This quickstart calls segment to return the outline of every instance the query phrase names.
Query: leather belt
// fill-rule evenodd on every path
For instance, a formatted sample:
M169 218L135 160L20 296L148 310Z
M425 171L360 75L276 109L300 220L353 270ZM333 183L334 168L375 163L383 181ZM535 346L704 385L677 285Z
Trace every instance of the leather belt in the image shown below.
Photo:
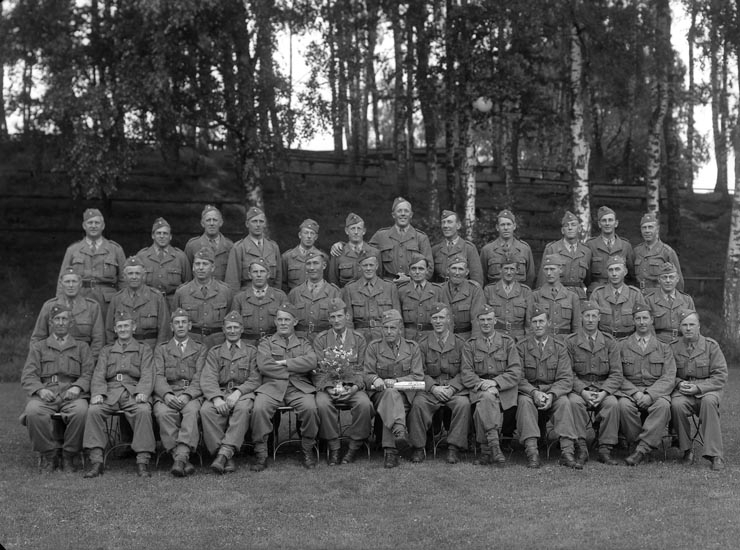
M602 331L610 334L615 338L624 338L629 336L634 333L632 332L634 331L626 332L621 332L613 330L609 331Z
M457 334L466 332L470 332L472 329L472 325L468 323L465 324L461 326L455 326L453 333Z
M354 320L353 323L355 328L378 328L382 327L381 321L376 319L371 319L367 320Z
M126 377L130 380L138 383L138 379L133 377L130 375L122 373L117 373L114 377L110 377L106 379L107 383L114 380L119 382L123 382L124 381L124 377Z
M506 331L517 330L523 330L524 326L523 322L517 322L513 323L510 321L502 321L497 319L495 324L495 328L498 328Z
M657 329L655 334L668 334L674 338L678 338L678 329Z
M576 375L581 381L594 382L600 382L606 380L607 377L605 376L593 374L586 374L584 375Z
M104 282L93 280L82 280L82 288L108 287L112 288L115 286L114 283Z
M299 323L296 327L296 331L303 331L309 333L318 332L329 329L331 326L328 322L324 322L318 323L311 322L307 323Z
M41 378L41 382L45 384L50 383L54 384L59 383L61 378L61 381L65 381L66 379L73 380L74 377L63 374L55 374L50 376Z
M144 339L157 338L158 334L158 330L150 330L148 331L143 331L138 333L134 333L134 338Z
M420 332L433 330L433 326L429 323L416 323L408 322L403 324L405 328L411 328L415 329Z
M197 327L193 326L190 332L194 334L198 334L204 336L209 336L218 332L221 332L221 327Z
M553 329L553 334L559 334L557 335L564 334L570 334L573 332L569 329L560 328L558 329Z

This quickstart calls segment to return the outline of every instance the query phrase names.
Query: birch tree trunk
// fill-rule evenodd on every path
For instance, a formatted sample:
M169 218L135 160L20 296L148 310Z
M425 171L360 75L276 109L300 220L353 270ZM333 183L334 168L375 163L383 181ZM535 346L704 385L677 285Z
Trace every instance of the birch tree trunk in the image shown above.
M405 37L400 12L401 6L395 3L391 8L391 20L394 48L394 73L393 118L393 149L396 166L396 182L398 193L402 196L407 197L409 188L408 183L408 139L406 135L406 118L409 114L406 109L406 100L404 84L404 51Z
M467 239L473 241L477 235L477 221L475 212L476 206L476 181L475 170L476 160L473 127L473 119L472 114L468 110L465 114L465 120L463 124L465 140L464 146L465 154L462 164L461 171L461 178L464 183L464 189L465 193L464 206L465 234Z
M696 0L690 0L690 26L688 32L688 77L689 81L687 115L686 144L686 158L689 166L688 177L688 186L689 190L693 191L694 179L694 154L695 120L696 84L694 70L694 46L696 38L696 25L698 9Z
M732 199L731 223L726 260L724 283L723 315L724 319L724 339L736 349L740 348L740 128L737 124L732 131L732 139L735 162L735 190Z
M590 197L588 176L590 150L584 127L583 55L582 44L577 25L573 20L570 31L570 68L569 77L571 92L571 114L570 118L571 142L572 197L574 213L578 218L582 227L582 239L589 238L591 231Z

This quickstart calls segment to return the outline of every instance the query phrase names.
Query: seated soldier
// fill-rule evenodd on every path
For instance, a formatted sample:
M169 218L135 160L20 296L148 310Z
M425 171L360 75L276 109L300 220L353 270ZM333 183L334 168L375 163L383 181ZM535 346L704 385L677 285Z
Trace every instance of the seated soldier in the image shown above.
M233 310L223 320L224 343L209 348L202 368L200 384L205 400L201 408L201 417L204 441L209 452L216 455L210 467L215 472L219 474L235 472L236 468L233 459L234 454L240 449L249 425L255 397L254 393L261 383L261 377L257 367L255 347L241 339L243 327L241 314Z
M53 304L48 312L51 334L45 339L32 344L21 375L21 384L29 397L21 421L27 426L33 449L41 455L40 473L52 473L59 462L64 473L75 472L75 460L82 449L82 441L88 405L87 401L93 366L93 358L89 347L85 342L77 341L69 334L71 311L65 304ZM65 425L63 443L60 449L54 437L52 416L59 412Z
M103 451L107 443L106 421L115 411L123 411L126 419L133 429L132 449L136 453L137 473L140 477L147 477L151 475L148 467L151 456L155 449L155 442L152 423L152 411L149 402L153 384L152 357L151 347L134 339L133 335L136 329L136 325L130 313L122 309L115 322L116 341L104 347L99 357L92 376L91 391L92 396L88 410L83 441L84 448L89 449L90 467L83 477L93 478L103 474Z
M364 389L363 366L366 348L366 341L360 333L349 328L346 304L340 299L332 299L329 304L328 317L332 328L318 334L313 344L318 360L318 367L313 379L314 384L317 389L316 400L320 422L319 429L319 437L327 441L329 452L328 465L333 466L339 464L341 447L339 418L337 406L346 405L350 407L352 422L343 434L350 439L348 450L341 462L346 465L354 461L357 452L370 434L370 427L373 415L373 407Z
M191 325L188 313L182 309L176 309L171 316L171 326L174 336L170 341L159 345L155 350L153 358L154 382L154 401L153 412L158 423L161 440L166 451L172 455L174 461L170 473L176 477L184 477L192 474L195 470L189 459L190 453L196 450L200 437L198 421L202 400L200 385L201 371L206 351L206 346L188 337Z

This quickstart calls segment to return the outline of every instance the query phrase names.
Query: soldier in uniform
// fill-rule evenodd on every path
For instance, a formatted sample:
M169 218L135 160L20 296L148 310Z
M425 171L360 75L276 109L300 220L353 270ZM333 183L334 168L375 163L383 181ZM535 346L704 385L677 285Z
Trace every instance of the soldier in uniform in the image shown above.
M727 362L716 340L701 335L699 316L694 310L686 310L682 312L680 326L683 336L670 345L676 362L676 383L671 396L671 409L673 424L679 437L679 448L683 453L683 463L692 464L694 457L689 420L690 415L699 415L699 437L703 443L703 457L710 461L712 471L724 470L723 447L719 411L720 403L728 375Z
M328 465L348 464L354 462L357 452L368 437L374 412L373 407L364 389L363 364L367 345L364 337L357 331L348 328L348 318L346 304L340 299L330 300L328 316L331 328L318 334L313 343L318 362L317 372L312 379L317 390L316 401L320 421L319 428L319 437L327 441L329 450ZM341 459L340 421L338 405L350 406L351 424L344 430L344 436L350 440L346 454Z
M580 316L580 301L576 292L565 286L561 283L562 271L562 259L556 255L549 255L544 258L542 269L545 275L545 284L533 292L530 308L535 304L548 310L548 315L551 330L553 335L558 336L572 334L578 329Z
M473 415L477 440L481 446L481 456L475 464L484 465L493 464L500 467L505 464L505 458L500 447L500 437L504 423L504 417L516 409L517 401L518 387L522 374L521 360L514 339L495 330L497 322L494 308L487 304L479 311L480 336L473 337L467 341L464 348L462 370L462 382L470 391L470 402L476 406Z
M565 343L572 360L574 373L573 390L569 395L577 436L576 449L577 447L576 461L582 465L588 460L589 453L585 438L589 410L595 411L599 426L598 443L598 461L612 466L619 463L611 457L611 451L618 441L619 421L619 412L616 394L623 382L622 365L617 341L609 335L598 330L600 314L597 304L586 301L581 305L581 326L578 331L566 338Z
M277 329L276 333L261 340L258 347L258 368L262 376L262 385L257 388L252 420L252 433L254 445L255 461L251 468L254 472L265 470L267 455L267 437L273 431L272 419L278 407L284 405L293 407L301 426L301 443L303 454L302 465L308 469L315 468L316 464L313 453L319 426L319 417L315 399L316 387L311 383L310 375L317 365L317 356L310 342L305 338L296 335L295 328L298 322L298 314L293 304L287 303L279 307L275 322Z
M194 279L178 288L175 294L175 308L181 308L188 312L192 327L189 336L209 348L224 341L224 335L222 329L222 324L233 298L231 290L225 283L214 279L215 260L213 250L209 247L204 247L196 253L193 265Z
M640 222L640 228L643 242L634 247L635 280L640 289L644 293L659 287L659 280L662 265L667 262L672 263L676 269L677 279L676 288L682 292L684 285L684 281L678 257L673 248L661 241L660 236L660 226L658 218L655 213L650 212L643 215Z
M48 311L51 333L46 339L32 343L21 376L21 386L29 397L21 420L27 427L33 450L41 455L41 473L52 473L61 458L61 469L66 473L74 472L76 458L82 449L83 435L88 404L90 382L93 366L93 359L89 346L84 342L74 340L69 331L72 319L70 308L63 304L53 304ZM59 412L65 425L62 448L58 448L54 435L52 415Z
M485 284L478 251L473 243L462 238L459 233L462 226L459 218L455 212L448 210L443 210L441 217L441 228L444 240L432 246L432 253L434 260L434 280L441 283L446 281L449 260L454 257L461 256L466 258L470 270L469 278L479 284L482 288Z
M408 417L408 427L410 443L413 448L412 462L419 463L424 461L427 432L431 426L434 413L442 407L447 407L451 412L451 419L447 437L448 447L446 461L450 464L455 464L459 461L458 450L465 450L468 446L468 427L470 422L471 408L469 393L462 383L461 374L464 340L452 333L452 320L449 305L438 302L433 305L431 319L433 327L433 333L423 336L419 345L424 371L425 391L416 393Z
M529 308L532 301L532 290L526 285L515 280L518 262L519 261L514 254L508 253L502 257L501 278L495 283L487 285L484 289L484 297L486 301L495 311L496 323L496 328L498 332L519 340L523 338L529 324Z
M573 373L571 360L564 342L550 336L549 321L547 310L536 306L532 311L531 324L531 334L517 345L523 368L523 375L519 382L516 421L520 442L524 443L529 468L540 468L539 450L537 446L540 433L539 421L552 416L555 432L559 438L561 453L558 463L569 468L582 469L583 465L575 461L574 446L577 435L574 424L573 416L568 395L573 389Z
M637 442L635 449L625 460L629 466L635 466L641 463L649 453L659 445L667 424L670 418L670 394L674 387L676 374L676 365L670 346L658 340L652 332L653 320L649 307L644 304L636 304L634 311L635 333L620 342L620 351L624 378L620 389L617 394L618 398L621 430L629 443Z
M134 334L135 339L148 345L153 349L159 344L166 342L170 337L169 314L167 302L163 294L158 290L144 284L145 268L141 259L135 256L127 258L123 269L126 282L126 287L116 293L112 298L109 305L106 322L106 343L113 343L116 338L114 327L115 320L119 312L125 310L129 312L134 320L137 328Z
M89 345L94 361L96 360L105 342L105 335L104 322L99 303L91 298L87 298L80 295L82 279L72 266L65 268L60 281L63 294L46 301L43 305L37 318L30 340L31 344L45 340L51 333L51 324L50 311L56 305L62 305L70 309L69 333L75 340L84 342Z
M364 364L365 382L369 396L382 422L382 446L384 450L384 468L394 468L399 466L399 451L404 452L409 446L406 415L414 399L414 392L401 392L393 386L398 382L409 381L424 381L424 374L421 354L417 343L402 337L403 323L401 313L394 309L384 312L382 320L384 338L368 343Z
M282 256L283 289L287 294L294 288L306 281L305 262L309 252L315 253L320 251L314 245L318 238L319 232L319 224L315 221L311 219L306 219L301 223L298 234L299 240L298 246L284 252Z
M323 275L326 265L325 255L319 251L312 251L307 255L305 266L307 280L289 292L288 301L296 307L299 322L295 328L296 335L307 338L311 342L319 332L330 328L328 320L328 310L330 299L340 298L340 291L338 287L324 280Z
M346 217L345 230L349 241L345 243L338 243L333 246L327 273L327 280L340 288L361 277L360 260L368 256L376 256L380 266L380 255L378 250L364 241L366 230L364 221L358 214L351 213Z
M472 334L477 334L477 317L485 303L484 293L477 283L468 279L469 270L466 259L459 256L449 260L447 275L448 281L441 286L441 301L450 305L453 318L454 333L465 339L469 338Z
M399 293L394 283L380 279L377 275L378 264L376 256L367 256L361 260L362 277L346 285L341 292L343 301L347 304L347 308L355 329L362 334L367 342L383 337L380 322L383 312L392 309L400 309Z
M589 285L590 281L591 250L584 244L580 242L581 225L577 217L572 213L567 211L562 219L561 228L563 239L551 242L547 244L543 253L541 268L538 275L537 282L538 288L545 284L546 278L542 267L548 255L558 255L562 262L562 272L561 281L563 285L577 294L580 300L586 300L586 289Z
M217 474L231 473L237 470L232 457L241 447L248 429L255 399L255 392L263 381L257 366L257 351L254 346L241 339L242 329L242 317L237 311L231 311L223 320L224 343L209 348L207 352L200 379L200 386L205 399L201 408L201 418L203 429L203 439L208 450L215 458L209 467Z
M663 342L669 344L679 337L680 312L684 310L695 310L694 302L691 296L676 289L678 281L678 271L675 265L669 262L664 262L660 268L660 274L658 280L660 287L644 294L645 299L654 316L654 328L657 338Z
M607 263L610 257L621 256L625 261L625 265L629 273L634 273L634 254L630 242L616 235L616 230L619 224L613 209L603 206L597 210L598 225L600 229L600 234L587 240L585 244L591 251L590 278L591 282L588 289L589 295L593 292L596 287L605 285L609 280Z
M145 284L159 291L167 298L168 306L172 309L176 288L192 279L191 264L184 252L178 248L171 245L172 234L170 225L163 217L156 219L152 227L152 236L153 244L149 247L141 249L137 254L143 263L145 274Z
M189 460L190 453L197 448L200 437L198 422L202 399L202 392L200 386L201 371L207 350L204 345L190 338L188 334L191 329L191 324L188 313L182 309L176 309L171 316L171 327L174 337L170 340L157 346L153 356L154 384L154 399L153 412L159 426L159 433L165 450L173 456L173 465L169 473L176 477L183 477L193 474L195 469Z
M492 284L500 280L504 255L511 254L518 260L516 276L516 280L531 287L535 281L534 260L530 246L525 242L516 238L514 234L517 226L514 214L509 210L501 210L497 216L497 229L499 234L498 238L487 244L481 250L480 257L486 284Z
M125 256L122 248L116 242L103 238L102 233L105 227L103 216L98 209L88 209L84 212L82 226L85 232L85 238L71 245L67 249L61 266L59 279L61 279L67 267L72 267L82 276L82 285L81 296L94 299L100 304L102 316L106 315L108 303L120 284L124 283L122 268L125 261ZM60 297L63 292L59 284L56 292Z
M106 420L116 411L123 411L128 422L133 430L132 450L136 453L137 475L141 477L150 477L149 462L152 454L155 450L155 441L152 423L152 411L149 401L153 386L152 351L148 345L136 341L133 337L136 327L133 319L129 312L121 310L115 322L116 342L104 346L93 372L90 392L92 396L88 410L83 440L84 449L89 449L90 468L84 473L85 478L97 477L103 473L103 451L107 443Z
M416 255L410 260L411 264L409 269L410 281L398 287L398 295L405 328L405 337L420 342L421 338L433 330L431 323L431 309L434 303L442 300L442 290L440 286L425 279L429 269L426 258L420 255Z
M215 262L214 277L220 281L224 281L230 250L234 247L234 242L221 233L221 228L223 224L223 218L219 209L212 205L206 205L203 210L201 216L201 225L205 232L200 236L191 238L187 243L184 250L190 266L192 266L195 258L195 254L203 247L211 247L214 253Z
M248 235L235 243L230 252L226 270L225 281L234 293L244 290L248 284L249 278L249 267L253 259L264 258L269 268L269 285L274 288L281 288L283 275L282 270L281 254L277 243L265 236L266 216L260 208L251 207L247 212L245 225L248 231Z
M613 256L606 261L609 280L607 284L595 288L590 299L599 307L600 315L599 330L618 339L625 338L634 332L635 328L633 317L633 311L636 305L646 305L645 299L638 288L623 283L627 274L626 260L620 256Z
M243 339L256 346L260 339L275 332L275 325L274 321L278 306L287 301L287 297L282 290L274 288L268 286L269 267L263 258L253 259L250 265L250 282L245 290L239 292L234 298L231 309L239 312L242 316L244 331L242 335Z

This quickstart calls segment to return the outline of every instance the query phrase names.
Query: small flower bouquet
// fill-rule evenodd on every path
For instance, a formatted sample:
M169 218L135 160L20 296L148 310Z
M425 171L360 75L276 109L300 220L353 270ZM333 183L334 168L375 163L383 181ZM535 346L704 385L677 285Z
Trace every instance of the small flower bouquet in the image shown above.
M319 362L320 371L327 382L333 382L334 386L332 393L339 395L345 392L345 381L354 374L350 364L356 357L356 352L337 347L333 347L325 350L323 359Z

